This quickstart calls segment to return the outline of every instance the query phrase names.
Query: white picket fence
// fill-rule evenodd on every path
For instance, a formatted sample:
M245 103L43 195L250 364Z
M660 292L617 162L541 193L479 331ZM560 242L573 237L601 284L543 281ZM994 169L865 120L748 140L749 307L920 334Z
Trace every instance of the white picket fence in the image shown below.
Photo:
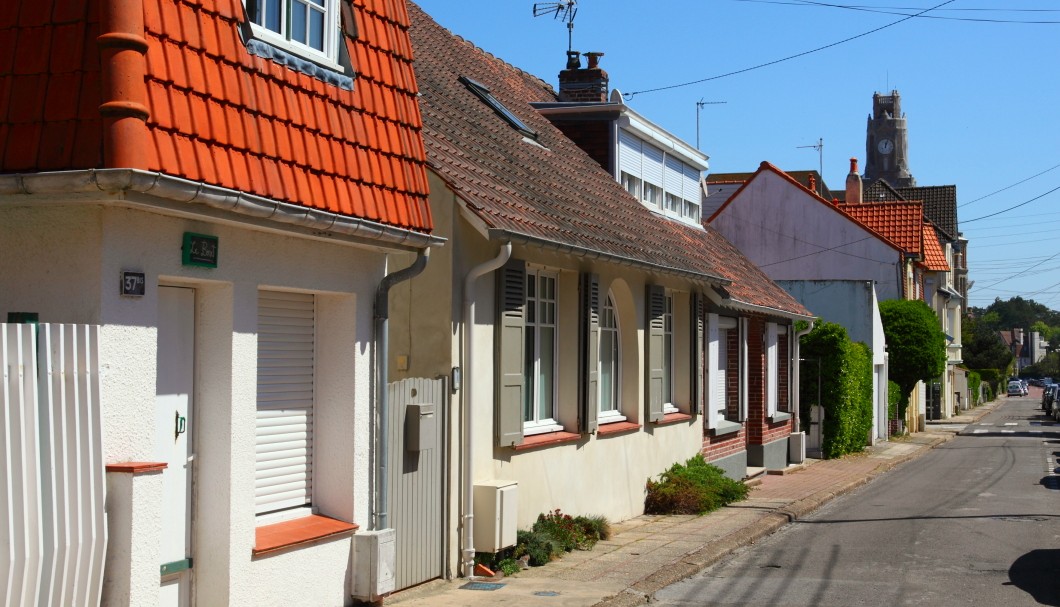
M7 606L36 606L99 605L106 543L104 466L102 457L98 349L98 327L86 325L42 324L37 327L30 324L0 324L0 363L3 369L0 435L0 539L0 604Z

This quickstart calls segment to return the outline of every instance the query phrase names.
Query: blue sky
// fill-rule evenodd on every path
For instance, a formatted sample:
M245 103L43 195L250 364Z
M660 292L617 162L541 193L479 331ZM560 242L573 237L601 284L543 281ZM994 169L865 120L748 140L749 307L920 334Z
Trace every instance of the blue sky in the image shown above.
M726 102L704 106L699 112L701 149L710 156L711 172L753 171L764 159L786 170L818 169L819 157L811 146L824 139L823 174L829 186L842 190L852 155L864 168L866 123L874 93L898 89L908 124L910 170L919 185L957 184L960 230L970 239L971 305L980 306L1018 294L1060 310L1060 237L1060 190L1030 201L1060 186L1060 4L1043 0L1006 1L956 0L926 14L813 53L748 72L658 92L638 92L713 77L809 51L869 32L939 4L944 0L862 0L861 10L795 0L759 1L735 0L578 0L573 35L574 50L605 52L600 65L609 73L611 87L633 95L626 103L670 131L695 145L697 100ZM566 24L549 16L533 17L533 0L423 0L418 4L439 23L488 52L556 86L568 45ZM1058 23L1016 23L1000 21L1054 21Z

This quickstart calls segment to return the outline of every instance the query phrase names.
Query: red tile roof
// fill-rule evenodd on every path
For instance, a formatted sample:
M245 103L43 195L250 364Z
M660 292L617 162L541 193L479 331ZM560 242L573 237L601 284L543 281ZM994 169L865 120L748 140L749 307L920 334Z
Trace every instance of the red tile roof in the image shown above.
M922 229L924 250L924 257L923 264L928 270L937 271L949 271L950 268L941 245L938 239L935 228L929 223L925 222Z
M920 202L881 202L877 203L843 204L837 206L841 211L868 226L875 232L896 243L905 253L920 257L923 250L923 208Z
M4 142L0 173L99 168L143 168L282 201L418 231L431 231L425 164L406 8L401 0L343 0L344 29L359 34L342 38L354 68L352 92L249 53L239 34L246 17L241 0L22 0L0 12L0 141ZM143 32L128 32L134 38L147 41L142 75L103 87L117 78L107 49L98 47L101 7L143 5ZM147 108L146 132L135 125L112 136L100 106L120 87L127 109ZM119 146L134 163L116 166L108 162ZM114 10L125 23L131 11Z
M616 179L529 104L535 102L558 102L555 92L545 82L488 54L448 32L410 2L416 75L422 94L424 136L430 168L437 173L496 238L543 244L593 257L643 268L691 275L702 282L716 277L733 282L725 288L736 301L809 317L810 313L754 266L714 229L680 224L653 213L625 191ZM481 83L528 127L537 133L536 143L529 141L458 81L461 75Z

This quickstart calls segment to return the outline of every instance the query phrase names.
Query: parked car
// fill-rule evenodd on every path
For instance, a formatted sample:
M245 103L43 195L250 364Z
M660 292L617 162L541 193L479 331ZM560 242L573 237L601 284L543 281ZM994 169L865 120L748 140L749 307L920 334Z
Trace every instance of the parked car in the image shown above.
M1008 396L1026 396L1026 390L1023 386L1023 382L1018 379L1014 379L1008 382Z
M1041 401L1042 409L1047 413L1051 411L1051 408L1056 395L1057 385L1050 383L1044 388Z

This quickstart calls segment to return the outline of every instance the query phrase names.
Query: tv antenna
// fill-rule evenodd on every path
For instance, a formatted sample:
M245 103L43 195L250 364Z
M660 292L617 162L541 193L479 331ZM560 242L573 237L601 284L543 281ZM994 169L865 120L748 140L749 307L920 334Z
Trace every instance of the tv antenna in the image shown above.
M555 2L541 2L533 4L533 16L537 17L550 14L553 14L554 18L567 22L568 36L568 53L573 52L572 36L573 38L573 25L577 10L576 4L578 0L562 0Z
M797 146L797 149L813 149L818 151L819 157L819 176L823 183L823 149L824 147L823 138L819 138L818 142L813 145Z
M726 101L704 101L702 97L700 100L696 102L696 149L700 150L700 111L705 105L726 104Z

